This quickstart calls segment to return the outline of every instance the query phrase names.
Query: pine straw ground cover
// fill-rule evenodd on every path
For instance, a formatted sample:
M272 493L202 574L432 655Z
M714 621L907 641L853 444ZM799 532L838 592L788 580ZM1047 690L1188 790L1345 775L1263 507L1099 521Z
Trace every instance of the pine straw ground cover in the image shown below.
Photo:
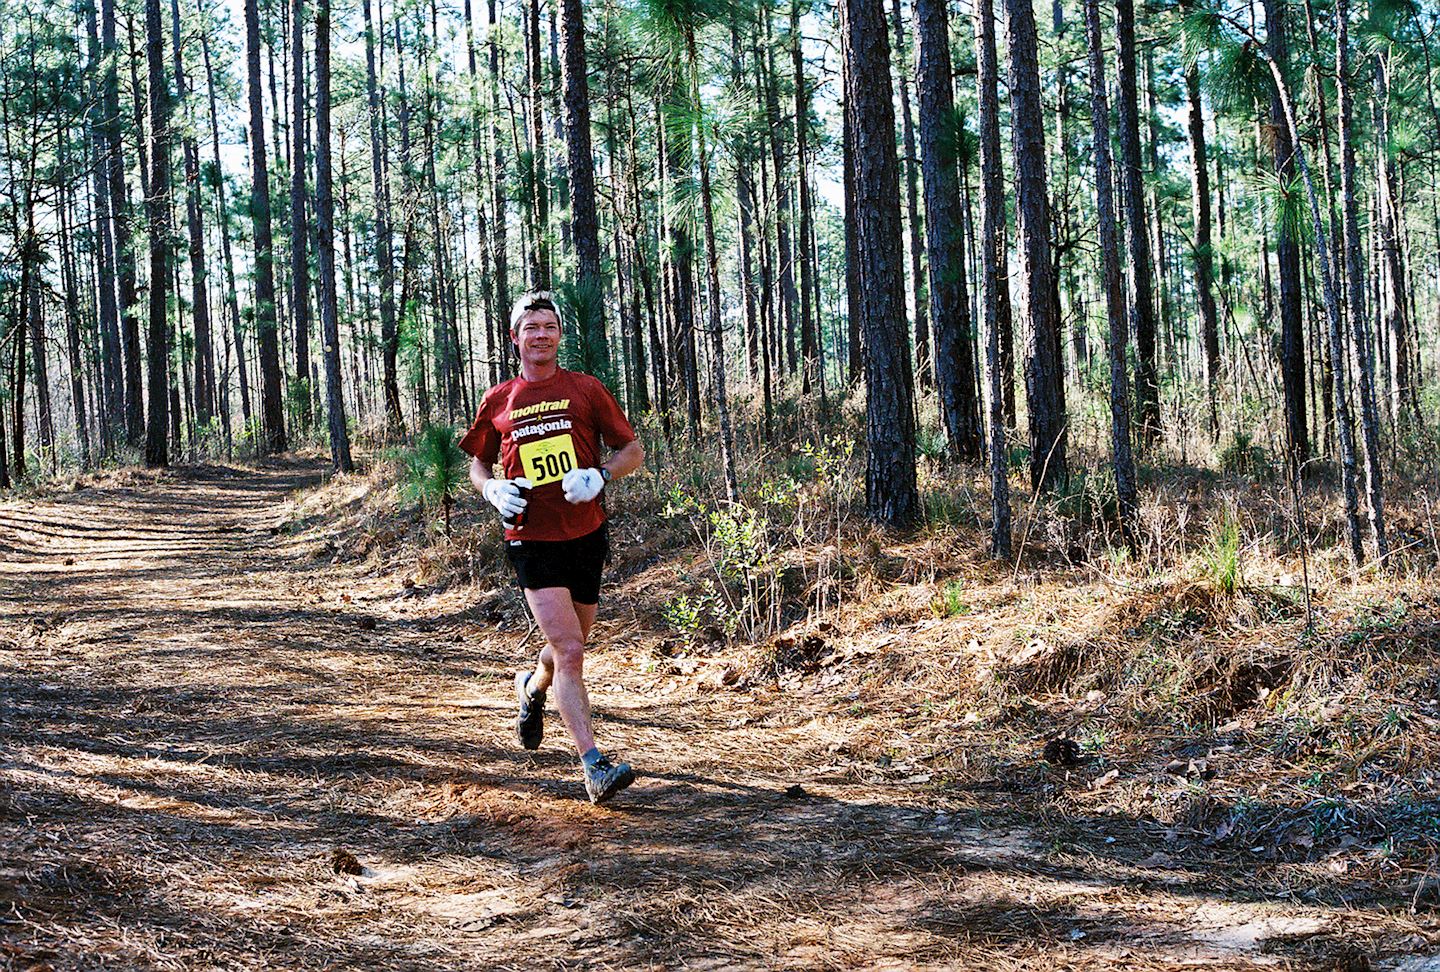
M570 753L555 739L531 756L509 742L509 675L537 642L499 560L496 528L472 500L462 504L448 541L399 501L387 468L317 486L318 462L96 477L76 491L0 506L0 701L6 715L0 769L0 964L22 968L728 968L1424 968L1438 947L1435 784L1437 602L1423 543L1411 547L1394 575L1351 574L1328 543L1333 501L1311 495L1308 557L1301 564L1283 490L1199 479L1148 485L1146 550L1132 560L1106 547L1102 497L1022 508L1019 561L998 565L982 555L982 484L932 475L926 483L932 525L899 542L861 526L819 459L789 484L771 482L759 557L740 557L703 490L674 491L678 461L621 489L614 501L617 559L589 670L603 739L642 769L641 783L611 809L582 803ZM1243 524L1237 570L1221 572L1211 536L1228 511ZM765 604L749 614L742 587Z

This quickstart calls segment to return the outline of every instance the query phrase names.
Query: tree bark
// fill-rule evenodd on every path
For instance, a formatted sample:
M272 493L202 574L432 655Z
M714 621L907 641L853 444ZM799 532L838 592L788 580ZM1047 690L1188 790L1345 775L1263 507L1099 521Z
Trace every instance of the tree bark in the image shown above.
M911 275L911 299L915 309L914 336L917 379L922 388L931 388L939 362L933 362L930 337L931 325L927 311L926 281L922 263L926 237L918 206L917 171L919 166L911 107L909 75L911 67L905 43L900 0L892 0L892 12L895 58L898 66L904 159L905 204L909 230L909 252ZM922 106L921 118L922 140L935 137L939 132L925 132L927 124ZM925 217L927 221L931 218L930 199L927 189ZM915 30L918 35L921 30L917 23ZM941 353L937 346L935 355ZM947 78L947 86L953 83Z
M372 183L376 211L374 224L376 259L378 266L384 397L388 434L394 437L403 436L403 419L398 382L398 335L394 297L394 264L389 191L384 169L385 154L381 136L382 111L376 68L376 31L373 24L369 0L361 0L365 28L366 78Z
M258 335L262 398L263 450L274 453L286 451L287 447L279 353L276 325L271 206L263 115L263 96L260 58L261 52L257 0L246 0L245 9L247 40L248 88L252 169L251 213L253 222L255 281L255 322Z
M250 421L252 413L250 392L230 237L229 216L226 206L224 171L221 162L216 91L210 56L208 28L202 23L201 36L202 50L206 72L209 101L209 114L216 185L216 207L222 247L222 253L225 276L225 301L231 320L243 418L246 423ZM197 9L203 18L203 9L197 0ZM228 392L221 388L222 398L228 398Z
M115 285L118 273L115 253L108 181L110 161L110 150L106 132L106 84L101 72L102 49L99 34L96 5L86 4L87 42L90 106L87 115L87 126L89 134L97 276L96 281L101 347L102 403L100 407L104 451L109 454L117 437L123 433L125 420L123 369Z
M102 32L102 49L105 59L104 90L104 133L108 160L107 171L110 196L110 213L117 277L119 325L124 362L124 392L126 441L133 446L139 445L144 434L144 410L137 300L137 282L128 189L125 176L124 152L120 122L115 0L101 0Z
M1116 0L1116 30L1118 46L1118 97L1117 108L1122 181L1132 290L1134 297L1133 317L1137 349L1136 394L1140 441L1146 445L1152 444L1160 434L1160 420L1156 355L1156 327L1152 290L1153 270L1144 200L1144 186L1138 123L1138 96L1134 0Z
M790 44L795 90L795 130L799 223L796 251L800 251L802 243L807 246L813 231L813 220L808 189L809 170L808 163L809 95L805 78L800 23L800 0L792 0L790 19ZM819 307L812 304L816 256L813 249L809 258L799 260L800 281L799 300L802 370L802 394L809 395L814 382L820 379L820 338L818 325Z
M1036 489L1054 490L1067 480L1066 419L1060 339L1053 298L1049 208L1046 186L1046 158L1037 51L1037 31L1030 0L1006 0L1011 76L1012 139L1015 162L1015 188L1020 278L1026 299L1022 310L1029 322L1025 373L1029 411L1031 480Z
M993 0L976 0L974 12L976 60L978 69L979 141L981 232L981 283L983 315L987 345L985 367L989 398L988 448L992 493L991 555L1007 561L1011 555L1011 521L1009 503L1008 461L1005 448L1005 432L1013 417L1013 409L1007 417L1002 372L1007 370L1003 352L1001 309L1008 287L1003 271L1005 259L1004 234L1005 210L999 118L998 73Z
M850 255L860 269L860 314L866 342L867 430L866 507L869 518L889 526L903 528L916 524L921 513L916 482L913 389L909 349L910 339L903 294L903 264L888 31L882 0L844 0L842 21L843 51L851 81L845 117L852 131L856 205L856 252Z
M1281 374L1287 425L1287 448L1293 465L1297 467L1309 457L1310 452L1305 383L1305 361L1299 244L1288 220L1280 220L1276 238L1281 332ZM1274 169L1288 191L1295 178L1294 146L1278 93L1272 93L1270 122L1274 148ZM1286 0L1264 0L1267 39L1266 52L1287 85L1289 73L1285 15Z
M551 273L549 243L549 192L543 119L542 62L540 43L540 0L529 0L526 28L527 32L528 75L530 88L530 110L529 123L532 153L534 228L531 262L532 286L547 290L551 285Z
M771 5L766 2L763 20L766 61L764 76L765 109L768 127L768 137L775 180L774 187L776 238L776 257L780 294L778 322L784 339L783 346L788 348L787 363L792 369L795 362L794 337L798 314L790 220L790 191L785 175L783 148L786 121L779 112L778 90L779 76L776 71L771 36ZM778 351L781 345L777 344L776 364L780 364Z
M1194 212L1194 274L1204 356L1204 366L1208 412L1208 429L1212 444L1219 440L1218 407L1220 360L1218 317L1213 291L1213 260L1209 176L1206 141L1200 89L1198 64L1190 62L1185 69L1184 78L1188 109L1188 129L1192 160L1192 204Z
M604 282L601 272L599 234L590 128L589 94L586 65L584 12L581 0L561 0L562 80L564 116L572 219L572 238L576 256L576 308L582 319L576 321L588 369L604 375L610 368L604 311Z
M489 23L489 70L492 102L491 107L491 129L493 152L492 184L493 190L492 225L494 229L495 302L494 319L498 347L505 347L505 330L508 323L509 299L507 236L506 173L500 123L500 96L497 0L488 0ZM497 360L493 376L498 380L505 371Z
M164 39L159 0L146 0L146 35L149 93L152 174L145 199L150 242L150 260L147 374L148 400L145 452L145 462L148 467L168 466L168 343L169 333L167 307L170 284L170 204L169 149L170 99L164 64Z
M208 426L215 413L215 373L208 296L203 217L200 199L200 180L198 146L187 125L182 145L186 187L186 211L194 340L194 412L197 426ZM178 0L171 0L172 54L178 103L184 105L189 93L180 46L180 17Z
M914 13L919 45L919 73L918 86L927 237L930 306L935 335L935 375L950 449L963 461L978 461L981 451L979 413L974 376L969 301L963 255L963 215L954 148L944 145L946 127L954 111L951 62L945 0L916 0Z
M1367 311L1355 182L1356 159L1352 128L1353 102L1349 58L1349 0L1336 0L1335 15L1337 28L1336 51L1337 60L1336 75L1341 172L1344 267L1350 335L1356 352L1361 413L1361 424L1365 455L1366 490L1369 522L1378 560L1383 564L1389 559L1389 549L1384 508L1383 463L1380 442L1380 420L1376 394L1373 333Z
M310 281L307 239L309 228L306 194L306 130L308 124L305 101L306 76L305 25L305 0L291 0L290 11L291 44L289 53L291 70L290 169L289 215L290 219L290 302L294 334L295 384L290 396L299 409L297 420L302 428L309 429L313 420L311 409L312 391L309 380L311 369L309 342L309 293Z
M1108 356L1110 369L1110 404L1112 453L1122 536L1132 551L1138 546L1135 526L1138 503L1135 471L1132 452L1129 401L1129 382L1126 360L1128 310L1123 275L1119 263L1119 247L1112 192L1114 181L1110 151L1109 113L1098 0L1085 0L1084 9L1090 78L1098 226L1106 309L1109 322ZM1196 166L1203 169L1203 161Z
M720 308L719 259L715 236L715 224L704 114L700 111L700 123L697 127L696 137L699 154L700 186L706 248L708 302L708 331L710 342L711 379L716 415L719 424L722 466L728 499L733 503L739 501L739 493L725 370L724 339ZM699 62L694 30L692 25L687 31L686 39L689 58L690 94L697 109L701 106ZM579 0L566 0L577 4Z
M332 465L336 471L348 473L353 471L343 397L338 325L338 305L335 272L334 209L330 144L331 132L330 106L331 98L330 67L330 0L316 0L315 15L316 135L316 213L319 242L320 309L326 378L328 420Z

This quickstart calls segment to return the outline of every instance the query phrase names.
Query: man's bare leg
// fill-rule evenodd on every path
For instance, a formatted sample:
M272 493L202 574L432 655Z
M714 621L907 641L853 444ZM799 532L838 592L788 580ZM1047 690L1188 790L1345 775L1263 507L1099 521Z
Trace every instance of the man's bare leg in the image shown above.
M575 605L567 588L526 589L525 594L532 613L547 643L541 652L539 662L529 684L530 693L553 688L553 697L579 754L583 755L594 748L590 705L583 679L583 659L585 639L594 620L596 605Z
M548 640L540 652L535 670L528 684L529 689L533 692L545 691L552 683L554 674L553 657ZM572 605L580 622L582 644L588 644L588 636L593 626L599 604L585 604L572 601Z

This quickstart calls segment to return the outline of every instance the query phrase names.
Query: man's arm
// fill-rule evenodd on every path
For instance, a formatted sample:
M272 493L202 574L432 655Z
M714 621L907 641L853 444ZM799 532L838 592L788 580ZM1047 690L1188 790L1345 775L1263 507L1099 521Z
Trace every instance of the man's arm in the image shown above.
M493 478L491 464L483 462L479 457L473 457L469 469L469 478L475 490L483 495L485 484Z
M619 479L639 469L644 461L644 451L639 439L630 442L615 452L602 464L603 468L608 469L613 479Z

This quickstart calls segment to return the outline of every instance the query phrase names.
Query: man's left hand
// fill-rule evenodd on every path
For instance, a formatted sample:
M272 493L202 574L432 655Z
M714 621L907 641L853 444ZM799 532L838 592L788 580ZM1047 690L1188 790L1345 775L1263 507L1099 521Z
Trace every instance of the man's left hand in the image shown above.
M604 488L605 482L603 476L597 468L583 468L569 471L562 479L565 500L573 504L580 504L594 500Z

